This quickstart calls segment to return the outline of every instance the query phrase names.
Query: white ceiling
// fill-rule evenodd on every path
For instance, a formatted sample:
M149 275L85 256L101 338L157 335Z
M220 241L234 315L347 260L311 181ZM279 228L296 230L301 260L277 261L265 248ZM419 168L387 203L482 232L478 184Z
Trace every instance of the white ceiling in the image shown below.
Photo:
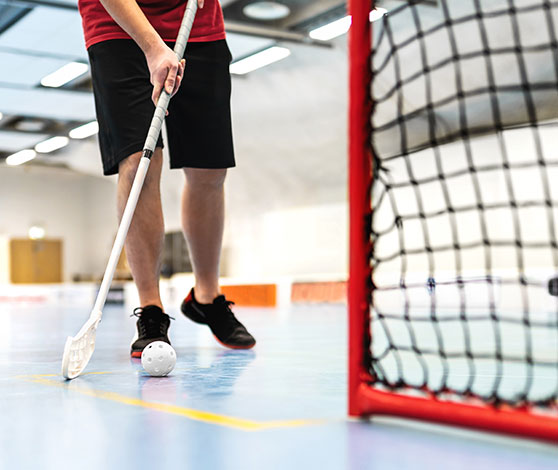
M43 89L20 89L0 88L0 112L9 115L16 115L29 116L66 121L90 121L95 117L93 97L92 93L71 91Z
M41 79L71 61L87 62L87 55L84 43L80 17L78 11L56 8L36 7L0 36L0 112L7 116L18 116L49 119L63 121L90 121L95 119L94 105L92 93L58 89L47 89L38 86ZM273 40L228 33L229 48L235 59L275 44ZM16 132L3 132L0 136L0 152L10 152L20 150L28 147L29 136L22 137ZM76 0L64 0L64 3L75 5Z
M47 57L53 60L58 59L57 64L61 61L65 63L69 60L87 61L87 55L84 43L80 17L78 11L41 7L36 7L34 10L0 36L0 51L14 51L14 55L19 57L20 62L25 62L25 55L30 55L30 60L37 61L36 53L43 55L43 60L48 61ZM233 58L241 57L254 51L259 50L272 44L273 40L229 33L227 37ZM23 84L24 77L15 70L9 72L12 63L19 65L13 62L16 57L2 57L2 63L10 66L5 68L5 74L10 74L10 81Z
M48 57L52 55L64 57L68 60L87 60L79 13L73 10L43 7L37 7L0 36L0 51L4 48L19 50L22 54L41 53Z
M256 51L259 51L272 45L276 42L270 39L260 38L232 33L228 33L226 38L234 60L248 55Z
M38 143L47 139L50 135L42 134L28 133L8 131L4 131L0 130L0 140L2 148L9 152L16 152L25 148L33 148Z
M0 112L7 116L24 116L57 120L66 122L75 121L85 122L95 119L92 93L36 87L42 77L72 60L88 61L83 41L80 16L77 11L58 8L36 7L0 36ZM228 40L234 58L242 57L273 44L274 40L229 33ZM530 54L528 64L531 83L543 83L553 79L553 61L545 54ZM529 16L522 16L522 35L524 44L536 44L540 40L545 40L542 12L538 10ZM420 42L416 42L398 51L407 74L420 69ZM507 20L503 18L491 19L489 31L490 40L509 45L513 40ZM535 98L540 118L555 118L558 107L555 93L547 94L539 93ZM514 76L516 57L494 57L498 85ZM427 39L429 60L448 56L448 38L433 36ZM391 119L398 109L395 96L377 105L376 123ZM417 81L407 85L406 105L409 109L420 108L423 85ZM394 82L393 69L387 66L383 73L376 77L375 93L382 93L391 88ZM388 153L397 152L393 142L401 142L399 136L387 132L376 137L378 147ZM486 67L469 63L463 74L464 80L472 87L484 78L480 74ZM426 5L421 7L424 26L441 21L442 9ZM433 76L436 80L435 94L455 95L455 84L451 79ZM483 98L479 103L470 103L470 118L482 124L489 101ZM409 15L406 21L398 20L396 35L401 43L414 27L414 19ZM506 107L501 112L512 122L522 122L522 116L512 119L517 109L522 109L513 99L500 100ZM0 153L17 147L21 141L15 140L13 133L0 136ZM453 108L448 116L439 111L437 117L453 129L458 125ZM425 121L421 115L412 123L417 130L415 139L419 141L424 138ZM474 38L478 32L472 23L469 28L460 25L459 33L461 37ZM461 10L473 2L449 2L452 15L462 14ZM461 52L480 47L477 40L460 41ZM385 0L380 3L391 11L404 2L397 0ZM487 0L487 4L498 8L506 5L506 0ZM390 51L379 47L376 60L389 55ZM382 27L379 22L374 29L378 36ZM296 68L294 57L290 57L289 64ZM221 0L224 7L234 0ZM75 0L63 0L75 6ZM527 6L535 0L523 0ZM312 0L300 0L301 4ZM437 74L442 75L443 68Z
M43 57L31 56L16 53L0 51L0 62L3 66L0 69L0 81L4 86L9 85L16 87L30 87L38 85L42 77L54 71L68 63L68 61Z

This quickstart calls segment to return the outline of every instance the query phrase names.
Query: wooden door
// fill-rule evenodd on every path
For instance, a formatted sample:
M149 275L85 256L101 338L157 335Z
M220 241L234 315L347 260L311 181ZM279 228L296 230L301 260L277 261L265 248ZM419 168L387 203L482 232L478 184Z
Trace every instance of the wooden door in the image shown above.
M62 282L62 240L44 240L12 239L10 242L10 279L12 283L57 283Z

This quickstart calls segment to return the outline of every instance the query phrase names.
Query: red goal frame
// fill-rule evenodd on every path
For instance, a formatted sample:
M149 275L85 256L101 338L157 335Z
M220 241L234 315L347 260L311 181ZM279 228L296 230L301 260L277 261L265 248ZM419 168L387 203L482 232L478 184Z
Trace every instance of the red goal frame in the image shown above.
M349 32L349 195L350 232L348 302L349 320L348 391L348 413L354 417L366 417L374 415L389 415L502 433L512 435L558 442L558 417L541 414L528 407L519 409L506 406L495 407L483 403L467 401L462 402L446 401L426 394L422 397L412 396L376 389L372 385L373 379L366 365L366 358L370 351L371 337L370 325L371 279L372 272L369 259L371 245L369 237L371 204L370 193L372 178L372 152L369 140L371 103L369 90L371 79L370 57L372 45L371 26L368 17L374 1L368 0L349 0L349 13L352 17L352 25Z

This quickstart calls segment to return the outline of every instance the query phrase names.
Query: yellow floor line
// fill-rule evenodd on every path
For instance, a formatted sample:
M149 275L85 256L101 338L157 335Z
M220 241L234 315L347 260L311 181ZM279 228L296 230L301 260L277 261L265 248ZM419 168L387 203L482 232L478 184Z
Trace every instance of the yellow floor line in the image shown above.
M56 381L46 377L57 377L57 374L41 374L39 375L18 376L17 378L30 382L48 386L61 388L70 391L97 398L111 401L127 405L140 407L184 417L193 420L236 429L246 431L259 431L277 428L287 428L320 424L324 420L290 420L261 422L242 419L183 407L169 404L146 401L138 398L130 397L116 393L80 387L69 387L67 382Z

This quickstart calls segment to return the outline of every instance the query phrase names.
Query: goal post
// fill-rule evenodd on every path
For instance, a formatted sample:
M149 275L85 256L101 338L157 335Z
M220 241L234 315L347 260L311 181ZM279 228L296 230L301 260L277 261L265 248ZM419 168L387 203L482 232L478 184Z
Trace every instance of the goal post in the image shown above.
M551 188L558 154L548 151L558 132L558 49L553 20L558 17L558 2L549 0L497 0L495 8L484 10L479 0L467 0L470 11L451 10L448 0L432 2L409 1L384 20L379 34L384 52L373 66L372 27L369 17L375 3L369 0L348 0L352 23L349 33L349 248L348 409L350 417L395 416L558 442L558 303L549 297L549 275L557 273L555 223L558 216L558 190ZM441 57L439 64L427 59L425 37L438 34L448 39L448 57ZM455 96L436 99L432 94L438 80L448 80L446 67L449 63L455 73ZM396 56L414 43L421 43L415 52L420 65L407 73L401 70L406 62ZM484 184L502 180L507 202L487 195ZM498 153L498 161L490 161L474 153L479 139ZM384 96L376 100L372 91L377 73L393 77L395 84L382 80ZM405 86L417 93L416 82L424 83L424 101L405 102ZM513 142L532 146L532 157L515 160ZM461 180L466 176L474 202L461 204ZM375 227L375 210L393 217L393 223ZM523 198L516 179L525 178L534 193ZM534 25L540 24L541 41L523 40ZM494 66L517 67L517 84L506 80L513 75L511 68L500 76ZM445 170L451 157L463 156L464 167ZM487 66L474 77L463 77L465 67ZM508 45L501 43L503 36L495 33L500 26L511 32ZM412 198L416 213L406 212L403 193ZM446 206L428 207L435 190ZM546 63L545 76L533 76L533 66ZM541 216L541 238L528 231ZM507 392L507 385L513 389L514 374L521 374L519 391ZM403 20L404 40L396 41L399 17ZM409 231L422 241L409 249ZM463 32L478 32L478 49L474 38L463 38ZM481 260L473 268L465 267L474 254ZM510 219L510 237L498 231ZM418 174L431 164L433 174L422 177ZM478 238L468 237L478 222ZM456 37L469 42L465 45L455 44ZM406 179L396 175L401 167ZM448 240L437 240L446 231ZM477 338L484 330L487 340ZM469 90L467 80L476 81Z
M370 67L371 47L371 28L368 16L371 4L370 0L350 0L349 5L349 13L353 19L349 34L350 63L349 68L349 175L350 225L349 243L350 247L349 260L350 265L348 291L349 325L349 411L350 415L361 415L358 392L362 384L371 380L365 359L370 344L369 331L369 311L371 299L371 270L369 261L370 241L370 190L372 179L370 135L370 116L371 108L370 95L371 71Z

